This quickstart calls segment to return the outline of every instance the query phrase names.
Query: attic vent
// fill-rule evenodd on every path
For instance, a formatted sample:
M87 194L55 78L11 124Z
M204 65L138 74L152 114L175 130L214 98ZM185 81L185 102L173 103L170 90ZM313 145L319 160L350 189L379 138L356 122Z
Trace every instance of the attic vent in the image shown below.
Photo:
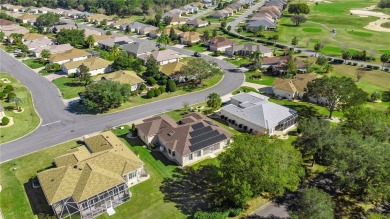
M174 131L170 131L168 134L168 136L171 136L175 134L175 132Z
M54 179L51 179L51 181L54 181Z
M77 165L74 165L74 168L77 169Z

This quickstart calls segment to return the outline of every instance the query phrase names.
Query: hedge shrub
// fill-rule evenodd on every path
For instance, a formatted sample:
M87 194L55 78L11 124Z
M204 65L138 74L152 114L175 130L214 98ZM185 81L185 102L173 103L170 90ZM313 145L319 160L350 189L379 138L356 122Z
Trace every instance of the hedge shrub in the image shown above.
M154 89L150 89L147 93L147 97L150 98L156 97L155 96L155 94Z
M155 97L159 97L157 96L161 95L161 91L158 89L154 89L154 90Z
M226 219L228 217L229 213L230 212L211 212L199 211L195 213L193 217L195 219Z
M148 77L147 80L147 82L151 85L155 85L156 84L156 80L152 77Z

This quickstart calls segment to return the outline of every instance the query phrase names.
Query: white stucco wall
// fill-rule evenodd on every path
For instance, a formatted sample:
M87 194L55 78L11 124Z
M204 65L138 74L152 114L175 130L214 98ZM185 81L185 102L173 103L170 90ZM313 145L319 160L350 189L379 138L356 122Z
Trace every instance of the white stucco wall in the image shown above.
M274 88L273 89L274 95L281 98L286 98L290 100L294 98L295 95L296 94L292 93L285 91Z

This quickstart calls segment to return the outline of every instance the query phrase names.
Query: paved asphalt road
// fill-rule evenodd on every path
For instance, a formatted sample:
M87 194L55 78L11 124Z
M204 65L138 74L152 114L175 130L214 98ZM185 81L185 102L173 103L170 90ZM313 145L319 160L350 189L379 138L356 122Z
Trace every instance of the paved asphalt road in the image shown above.
M269 204L264 205L252 213L251 216L258 216L262 218L270 218L274 217L279 218L289 218L289 216L287 212L286 207L283 205L278 206L278 205L272 202L268 203Z
M207 60L216 62L224 71L224 78L220 83L213 87L206 90L181 96L174 97L160 101L150 103L108 115L76 115L67 111L58 91L54 85L14 58L2 50L0 52L0 71L10 73L25 85L31 91L36 109L42 120L41 126L33 132L27 136L18 140L0 145L0 163L50 146L95 132L100 131L109 126L115 126L142 118L158 114L181 107L185 101L191 104L204 102L208 94L215 92L224 95L230 93L239 87L244 81L244 75L230 70L237 67L227 62L208 56L204 56ZM172 47L172 49L186 55L193 55L192 51ZM79 25L85 28L95 29L90 27ZM143 39L133 38L138 42Z
M227 24L227 26L231 26L231 32L238 34L236 31L236 26L243 21L250 15L259 8L263 6L265 4L265 0L261 0L263 1L259 1L259 2L252 6L245 12L233 21Z

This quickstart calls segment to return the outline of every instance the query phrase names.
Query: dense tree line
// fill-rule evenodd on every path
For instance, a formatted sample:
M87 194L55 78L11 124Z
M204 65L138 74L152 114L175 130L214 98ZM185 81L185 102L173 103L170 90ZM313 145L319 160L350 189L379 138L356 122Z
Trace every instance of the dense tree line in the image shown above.
M378 3L378 7L381 8L390 8L390 0L382 0Z
M85 11L96 12L100 9L104 9L104 10L107 15L118 14L124 13L129 15L136 14L141 15L144 13L148 13L151 9L157 12L165 10L182 6L194 2L191 0L109 0L111 1L103 0L36 0L38 1L30 0L3 0L2 4L8 3L13 4L19 4L25 6L31 6L44 7L42 6L53 8L59 7L69 9L76 9Z

